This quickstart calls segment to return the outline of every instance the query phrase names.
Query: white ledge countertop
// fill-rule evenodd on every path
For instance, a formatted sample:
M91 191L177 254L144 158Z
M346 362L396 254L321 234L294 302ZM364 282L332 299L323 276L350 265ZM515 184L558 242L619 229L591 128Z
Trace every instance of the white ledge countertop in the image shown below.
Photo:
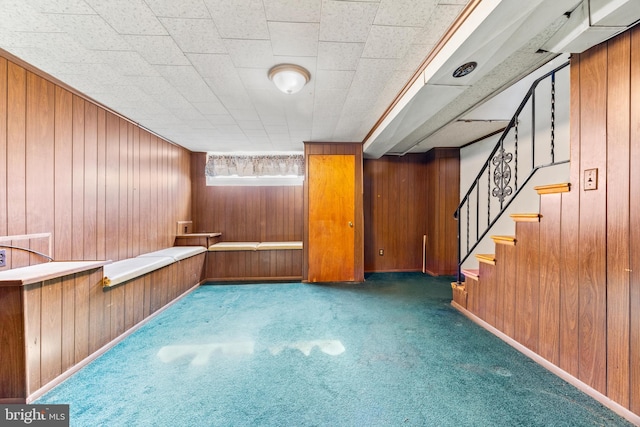
M56 261L11 269L10 270L0 271L0 286L21 286L39 282L101 267L112 262L109 260L97 260L95 261Z

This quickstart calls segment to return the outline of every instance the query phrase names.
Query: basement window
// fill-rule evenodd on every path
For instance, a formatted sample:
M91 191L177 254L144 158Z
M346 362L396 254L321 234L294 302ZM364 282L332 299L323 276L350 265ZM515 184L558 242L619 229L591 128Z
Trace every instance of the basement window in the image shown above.
M299 153L243 153L239 154L219 153L208 153L205 171L207 186L279 186L302 185L305 173L304 155Z

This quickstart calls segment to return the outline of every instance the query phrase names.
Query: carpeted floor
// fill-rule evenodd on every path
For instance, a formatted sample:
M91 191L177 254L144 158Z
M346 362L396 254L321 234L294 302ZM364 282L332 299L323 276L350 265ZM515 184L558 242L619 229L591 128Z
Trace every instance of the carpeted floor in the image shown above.
M369 275L365 284L344 287L301 284L274 284L201 286L70 379L34 403L70 403L71 426L525 426L628 426L624 420L471 322L452 308L450 280L409 273Z

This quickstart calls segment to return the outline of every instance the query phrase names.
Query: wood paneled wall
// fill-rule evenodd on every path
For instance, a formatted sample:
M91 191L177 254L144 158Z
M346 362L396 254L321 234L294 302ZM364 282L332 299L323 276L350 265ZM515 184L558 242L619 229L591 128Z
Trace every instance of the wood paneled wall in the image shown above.
M394 271L421 271L423 267L423 252L426 253L425 266L428 273L436 275L449 275L455 273L457 265L456 237L457 225L453 215L459 201L459 149L434 148L425 154L412 154L400 157L394 156L384 156L380 159L364 161L365 255L365 272ZM425 251L423 251L423 238L427 236ZM384 249L384 256L379 255L379 249Z
M62 87L10 60L0 57L0 171L0 236L51 232L53 240L53 257L57 260L121 259L173 245L176 221L191 219L190 152L166 141L75 93Z
M402 271L422 271L423 237L426 233L427 215L427 202L426 197L430 184L427 178L428 168L425 154L412 154L401 157L397 156L384 156L377 160L364 159L364 204L365 226L365 272ZM384 250L384 255L379 255L380 250Z
M425 265L427 273L435 275L455 275L457 270L457 222L453 216L460 200L460 154L458 148L434 148L427 153L427 181L429 185L426 196L427 204L427 235Z
M206 186L204 171L206 160L206 153L193 153L191 166L193 189L193 232L222 232L221 241L301 241L303 230L303 190L302 186L270 186L256 187L234 186Z

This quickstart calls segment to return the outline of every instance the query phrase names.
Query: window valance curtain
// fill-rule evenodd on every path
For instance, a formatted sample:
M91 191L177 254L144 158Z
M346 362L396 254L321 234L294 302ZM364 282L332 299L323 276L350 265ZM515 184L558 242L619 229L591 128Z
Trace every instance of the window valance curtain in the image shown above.
M207 177L224 177L239 176L243 177L248 176L258 177L265 176L304 176L305 171L304 154L262 154L258 155L236 154L217 154L209 153L207 156L207 161L205 173Z

